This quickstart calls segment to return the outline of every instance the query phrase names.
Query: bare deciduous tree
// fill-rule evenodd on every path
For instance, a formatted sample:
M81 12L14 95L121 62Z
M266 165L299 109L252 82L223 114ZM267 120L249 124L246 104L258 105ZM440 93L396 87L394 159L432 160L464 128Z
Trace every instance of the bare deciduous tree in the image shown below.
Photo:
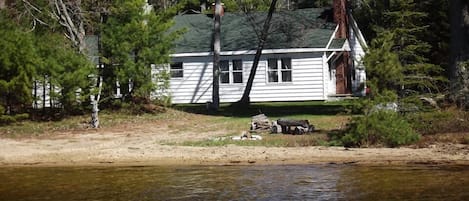
M64 33L67 38L77 47L80 53L84 53L86 48L85 39L86 32L84 26L84 18L81 5L81 0L75 0L77 1L69 0L71 1L63 0L49 0L52 7L50 14L64 27L66 31Z

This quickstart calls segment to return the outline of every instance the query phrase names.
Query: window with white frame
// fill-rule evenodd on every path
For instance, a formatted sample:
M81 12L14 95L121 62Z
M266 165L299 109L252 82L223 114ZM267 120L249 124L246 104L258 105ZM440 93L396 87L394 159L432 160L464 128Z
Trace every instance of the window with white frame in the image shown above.
M233 83L243 83L243 65L242 60L233 60L232 63L232 71Z
M224 84L237 83L243 83L243 65L242 60L231 60L231 62L228 60L223 60L221 61L220 62L220 83Z
M278 63L277 59L268 59L268 82L278 82Z
M292 71L291 58L283 58L279 59L275 58L270 58L272 59L268 59L268 66L267 70L268 78L268 82L273 83L293 82L292 81Z
M289 58L282 58L281 61L281 78L282 82L291 82L292 80L292 70L291 59Z
M230 83L230 79L229 62L228 60L224 60L220 61L220 72L221 70L220 77L220 83Z
M182 78L184 76L183 69L183 63L181 62L175 62L170 64L170 70L171 78Z

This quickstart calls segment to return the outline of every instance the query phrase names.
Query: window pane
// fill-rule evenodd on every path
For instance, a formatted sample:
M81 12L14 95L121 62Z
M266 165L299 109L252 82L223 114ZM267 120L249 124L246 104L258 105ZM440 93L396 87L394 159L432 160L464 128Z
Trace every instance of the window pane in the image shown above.
M171 70L182 69L183 69L182 64L182 62L174 62L176 63L172 63L170 66Z
M174 70L170 72L172 78L179 78L183 77L183 71L181 70Z
M223 83L229 83L229 72L222 72L220 75L220 82Z
M290 82L292 81L291 72L292 71L282 71L282 82Z
M223 61L220 61L220 70L223 71L229 71L229 61L225 60L221 60Z
M243 77L242 72L233 72L233 82L236 83L242 83L243 81Z
M268 68L269 70L273 70L278 69L277 60L278 59L268 59Z
M177 62L170 64L170 73L172 78L179 78L183 77L183 67L182 62Z
M243 69L242 60L233 60L233 71L242 71Z
M269 71L268 74L268 81L271 82L278 82L278 72L276 71Z
M282 65L282 69L291 69L291 59L289 58L282 58L281 61Z

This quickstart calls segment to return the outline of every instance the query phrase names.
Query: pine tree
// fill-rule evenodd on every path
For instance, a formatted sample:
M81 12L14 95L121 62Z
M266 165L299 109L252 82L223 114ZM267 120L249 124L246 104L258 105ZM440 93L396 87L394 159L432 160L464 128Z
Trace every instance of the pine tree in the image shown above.
M19 27L14 24L2 13L0 13L0 34L2 38L0 41L0 48L2 52L0 55L0 105L2 105L6 114L12 114L25 112L27 107L31 105L32 99L31 89L32 85L32 79L35 74L35 64L38 60L38 55L33 43L33 35L20 29Z
M431 50L435 48L428 41L429 21L429 11L424 9L426 5L420 1L418 5L415 0L394 0L386 1L368 0L358 4L356 13L359 20L366 23L365 32L368 38L372 38L377 41L385 41L379 38L391 34L394 46L389 50L398 55L399 62L402 67L402 72L403 76L400 83L400 89L395 89L403 96L439 92L439 90L445 86L444 70L439 63L432 63L429 57L432 55ZM371 21L367 24L367 19Z
M404 78L402 84L403 89L405 89L409 92L418 94L423 93L429 93L438 92L439 83L445 80L442 75L442 68L437 65L429 63L429 59L424 56L432 49L429 43L421 39L423 35L428 29L428 25L425 20L428 14L417 10L417 7L414 0L400 0L395 2L394 0L389 11L385 13L385 18L389 25L384 29L393 32L395 44L394 50L398 55L403 68Z
M36 34L35 39L35 45L38 49L39 61L36 65L37 76L35 78L36 80L40 80L47 76L47 81L59 91L57 92L51 90L51 97L59 102L65 113L70 113L76 110L82 110L80 103L85 102L86 94L86 90L90 85L88 75L95 74L96 68L84 56L73 49L71 44L63 37L56 33L51 33L49 32L45 34ZM76 93L78 89L81 93Z
M160 64L169 63L169 56L172 46L172 42L179 33L177 32L168 32L172 24L172 17L175 11L170 9L156 13L155 11L149 9L145 10L145 0L134 0L130 1L118 0L113 3L108 16L102 27L102 42L104 61L106 65L104 71L111 75L108 78L115 75L122 85L127 85L131 86L126 95L132 97L149 98L151 92L158 88L163 88L167 87L167 76L165 69L158 69L157 79L161 82L152 82L151 69L151 64ZM106 82L108 88L114 85L115 81L111 79ZM156 68L162 65L155 65Z
M381 32L371 43L366 55L364 59L364 63L367 68L368 85L371 87L373 94L377 95L389 90L396 92L399 90L401 82L403 78L403 68L399 59L399 55L391 50L395 46L394 41L395 37L392 32L386 32Z

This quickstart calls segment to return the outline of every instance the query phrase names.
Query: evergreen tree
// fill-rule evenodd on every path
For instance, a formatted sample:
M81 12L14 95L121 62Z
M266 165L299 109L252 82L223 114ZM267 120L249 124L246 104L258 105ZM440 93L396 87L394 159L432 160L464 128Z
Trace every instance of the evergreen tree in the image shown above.
M150 93L159 88L167 88L167 74L165 69L161 69L159 64L169 63L169 56L172 46L172 42L179 33L168 31L172 25L172 17L175 11L170 9L156 13L155 11L145 6L145 0L135 0L129 1L119 0L112 3L110 13L102 27L102 42L104 61L106 65L104 69L110 75L109 78L115 75L121 85L126 85L130 86L127 96L149 99ZM156 63L155 67L157 72L156 77L157 82L152 82L151 65ZM114 85L115 80L108 80L106 83L109 90Z
M73 49L71 44L62 36L56 33L51 33L49 32L44 34L37 34L35 38L35 44L38 50L39 62L36 63L37 75L34 80L40 80L46 78L48 79L43 81L48 82L59 91L57 92L51 90L51 98L57 100L63 108L65 113L69 113L81 109L81 103L85 102L87 96L86 89L88 89L90 85L88 75L95 74L96 68L84 56Z
M396 0L392 2L390 10L385 13L385 18L389 25L383 31L390 31L394 33L394 37L395 45L394 50L398 55L404 71L404 78L402 84L404 89L417 93L430 93L437 92L439 83L445 79L441 76L442 72L442 68L437 65L429 63L429 59L425 57L431 49L431 47L429 43L421 39L423 35L428 29L429 25L427 23L426 18L428 14L418 10L414 0Z
M35 75L35 65L38 61L38 55L35 47L33 43L33 35L21 29L10 21L3 13L0 13L0 34L2 38L0 41L0 48L2 52L0 55L0 104L5 110L5 114L12 114L26 111L26 108L31 105L32 101L31 86L32 88L32 79Z
M29 111L32 106L32 102L35 97L32 96L33 82L39 80L43 87L50 84L56 88L50 92L51 99L56 100L62 105L61 109L66 113L79 108L80 102L84 102L83 97L77 97L77 90L82 89L82 96L88 87L88 75L92 73L94 69L84 55L79 54L72 47L69 41L66 40L62 34L56 33L49 27L36 25L33 30L27 22L32 19L19 19L14 13L21 10L9 10L8 15L2 13L0 21L2 39L0 45L3 51L0 57L0 84L1 104L6 113L12 114Z
M383 32L372 41L366 55L364 59L364 64L367 68L368 85L371 87L373 94L381 94L388 90L396 92L400 89L400 84L403 78L403 69L401 63L400 63L398 54L397 54L391 50L395 46L394 41L395 36L390 32Z
M429 11L424 9L426 4L420 2L417 5L414 0L395 0L385 1L367 0L357 4L356 11L359 20L365 24L365 35L375 41L386 41L379 38L384 37L392 36L393 46L390 50L398 56L399 62L402 67L402 77L398 91L402 95L433 93L437 92L444 86L444 74L440 63L431 63L430 59L432 47L435 43L431 44L428 42L429 20ZM367 68L374 68L369 66ZM367 24L367 20L370 20Z

